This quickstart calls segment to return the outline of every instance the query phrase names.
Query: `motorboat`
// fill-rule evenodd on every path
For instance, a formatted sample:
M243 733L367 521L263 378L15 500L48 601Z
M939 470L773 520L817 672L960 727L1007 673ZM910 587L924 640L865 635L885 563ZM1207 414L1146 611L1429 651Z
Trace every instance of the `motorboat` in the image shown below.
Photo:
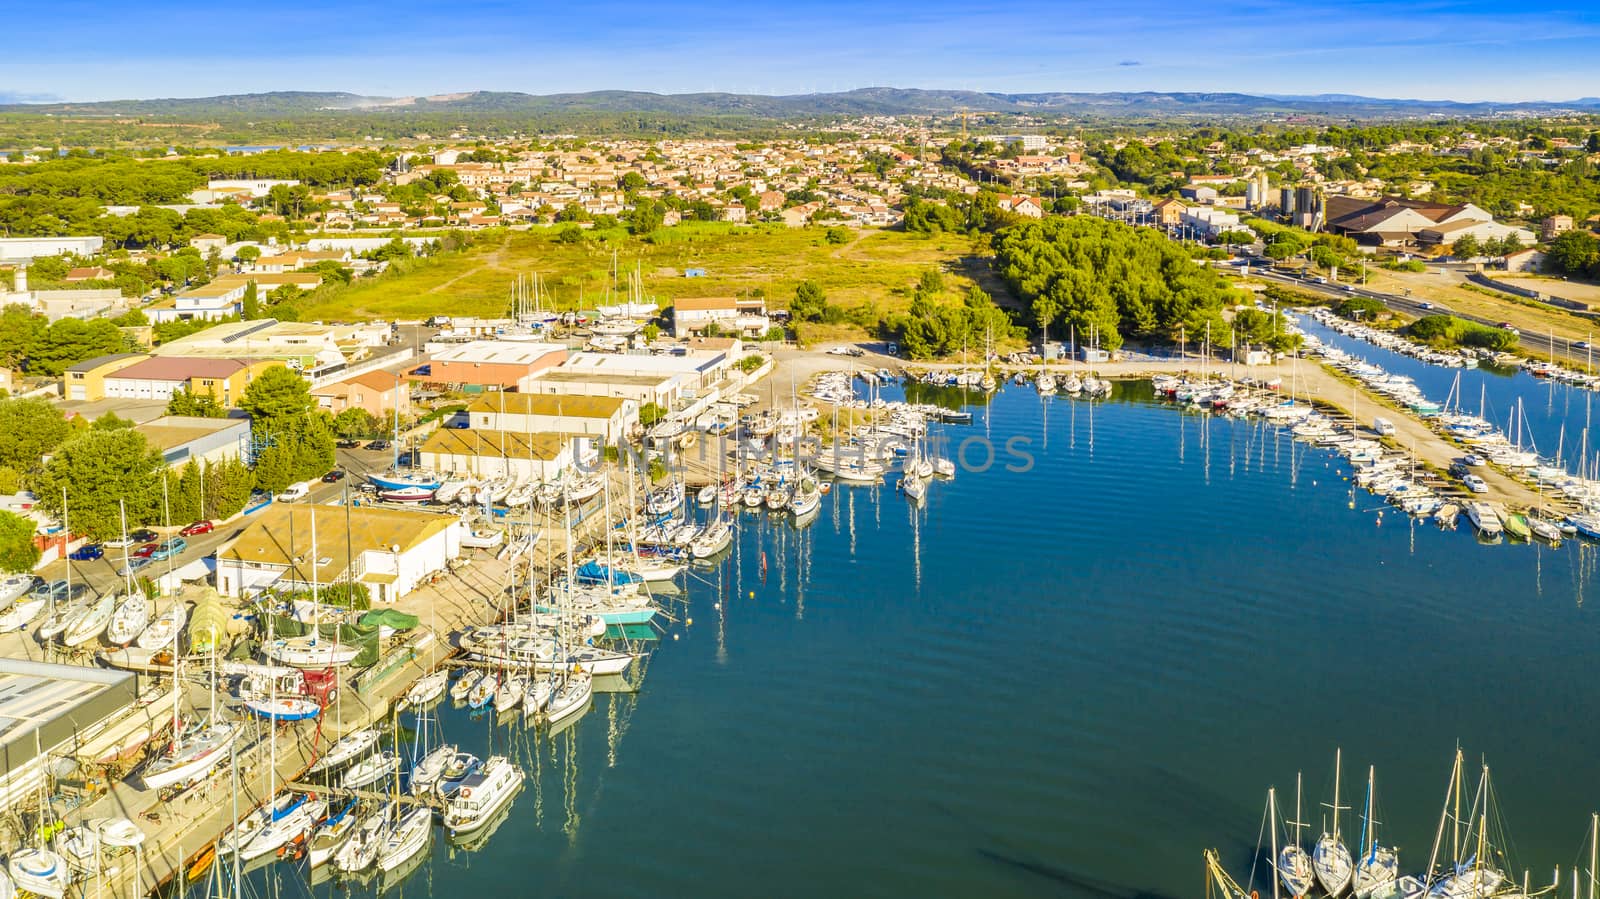
M66 646L73 647L81 645L97 638L106 630L113 616L116 606L116 597L112 594L108 594L88 603L79 614L69 621L61 635L61 640Z
M380 489L377 496L385 502L400 503L418 503L432 500L437 492L421 486L413 486L404 488L388 489Z
M467 705L473 709L479 709L484 707L493 700L498 684L497 678L491 672L485 672L473 685L467 696Z
M534 648L533 658L536 671L560 671L578 668L590 674L607 675L624 673L635 658L631 653L588 645L577 646L563 651L559 650L551 643L542 643Z
M136 641L139 648L148 650L172 648L176 648L176 641L187 622L187 607L182 601L175 601L163 612L152 620L139 635Z
M313 764L307 769L306 774L314 774L327 770L335 769L372 750L380 740L380 733L375 728L364 728L345 735L338 740Z
M136 823L124 816L92 819L86 823L92 826L103 847L112 850L132 849L145 843L146 835Z
M376 783L389 773L398 771L399 755L391 750L384 750L368 756L350 767L340 780L342 788L349 790L359 789Z
M472 689L483 676L483 672L469 671L464 672L450 687L449 692L450 697L453 702L465 702Z
M701 505L712 505L716 500L718 491L716 485L706 485L699 490L696 497L697 502Z
M150 603L141 592L135 592L118 604L105 633L106 640L115 646L124 647L133 642L144 630L150 622Z
M152 790L189 782L206 774L227 757L237 732L233 724L216 722L191 733L181 733L169 750L148 763L140 777L145 789Z
M482 549L491 549L501 544L504 540L504 532L497 530L485 530L471 529L462 535L460 542L463 547Z
M522 786L524 774L505 756L492 756L480 770L465 780L454 798L447 804L444 814L444 825L451 835L458 835L472 832L483 826L513 799Z
M478 770L481 765L481 760L470 752L458 751L446 759L433 790L436 795L447 801L453 798L463 781Z
M1503 532L1504 528L1499 514L1491 504L1479 501L1466 503L1466 511L1471 522L1486 537L1499 537Z

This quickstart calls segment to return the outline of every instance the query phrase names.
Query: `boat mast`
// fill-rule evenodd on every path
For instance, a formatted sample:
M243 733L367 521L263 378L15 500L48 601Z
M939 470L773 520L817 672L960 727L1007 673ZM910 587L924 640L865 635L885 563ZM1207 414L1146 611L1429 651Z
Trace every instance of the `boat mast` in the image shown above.
M1372 861L1375 854L1372 850L1371 839L1371 821L1372 803L1375 774L1375 766L1369 766L1369 773L1365 804L1363 814L1362 857Z
M1271 835L1271 846L1272 852L1271 863L1272 869L1273 899L1279 899L1279 885L1280 879L1278 866L1277 817L1275 799L1275 787L1269 787L1269 820L1268 824Z
M1453 766L1447 786L1447 792L1428 865L1423 874L1425 880L1431 879L1442 843L1445 825L1451 814L1451 799L1455 798L1457 815L1459 815L1459 774L1462 762L1462 753L1458 746ZM1459 859L1459 838L1456 834L1455 848Z

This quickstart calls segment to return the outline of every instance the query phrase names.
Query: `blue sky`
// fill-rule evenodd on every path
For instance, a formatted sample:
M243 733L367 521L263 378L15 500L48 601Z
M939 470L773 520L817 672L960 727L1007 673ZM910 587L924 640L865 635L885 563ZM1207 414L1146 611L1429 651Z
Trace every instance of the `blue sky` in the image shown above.
M615 0L473 0L241 3L186 0L51 0L12 4L0 33L0 97L80 100L208 95L276 90L340 90L398 96L482 89L545 93L602 89L801 93L880 85L1020 92L1058 90L1180 90L1261 93L1357 93L1375 96L1477 100L1569 99L1600 94L1600 1L1556 0L1534 4L1453 0L1410 2L1276 0L1011 2L992 5L940 0L882 3L834 0L713 0L676 4Z

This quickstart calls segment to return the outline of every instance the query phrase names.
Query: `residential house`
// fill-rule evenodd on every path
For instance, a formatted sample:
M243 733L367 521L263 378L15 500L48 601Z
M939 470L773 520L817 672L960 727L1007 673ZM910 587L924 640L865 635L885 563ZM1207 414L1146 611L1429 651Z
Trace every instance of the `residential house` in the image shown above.
M115 273L110 270L100 266L92 266L88 267L78 267L70 269L63 280L67 283L76 283L93 280L109 280L115 278Z
M1169 227L1177 226L1182 223L1184 214L1188 211L1188 207L1175 199L1167 198L1154 203L1152 207L1153 223L1160 226Z
M1572 216L1561 214L1552 214L1541 221L1541 239L1547 242L1566 232L1573 230L1574 222Z
M373 371L313 388L311 392L318 402L319 407L335 415L351 408L363 409L380 420L388 421L397 415L402 419L410 417L412 408L409 384L403 378L384 371Z
M221 253L228 243L227 238L221 235L209 233L193 236L189 241L190 246L199 250L204 255L208 255L212 252Z
M759 297L685 297L674 300L673 311L674 336L681 337L704 333L708 326L715 324L722 332L757 337L765 333L771 325L764 299Z

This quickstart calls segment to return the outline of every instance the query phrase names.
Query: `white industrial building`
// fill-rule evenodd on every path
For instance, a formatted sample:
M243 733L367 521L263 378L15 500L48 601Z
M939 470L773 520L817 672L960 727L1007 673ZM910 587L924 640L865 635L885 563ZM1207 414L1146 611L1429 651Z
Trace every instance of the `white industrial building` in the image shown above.
M58 237L12 237L0 238L0 262L24 262L35 258L54 256L71 253L83 256L97 255L103 249L104 239L99 236L62 236Z
M373 604L391 603L413 591L459 555L463 524L453 515L400 509L276 503L252 519L239 535L216 552L218 592L230 597L251 597L268 589L309 590L314 583L321 585L350 582L366 585ZM313 527L317 537L313 554Z

